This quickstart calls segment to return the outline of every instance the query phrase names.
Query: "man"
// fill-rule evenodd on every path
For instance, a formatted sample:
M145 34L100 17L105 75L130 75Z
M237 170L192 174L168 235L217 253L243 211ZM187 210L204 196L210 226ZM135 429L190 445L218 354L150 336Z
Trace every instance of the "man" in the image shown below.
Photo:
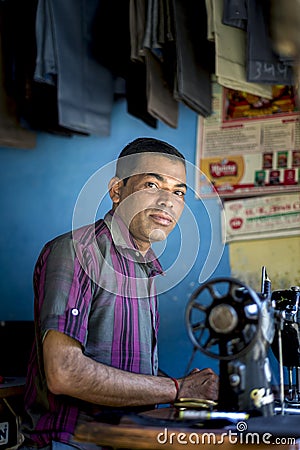
M56 238L45 246L37 262L34 275L36 340L30 360L25 398L26 415L23 426L25 439L24 448L62 449L67 448L92 448L74 441L74 432L77 422L115 407L120 411L152 407L148 405L173 403L177 396L217 399L217 377L211 369L195 370L182 381L158 375L157 346L158 318L157 299L154 283L155 276L162 273L162 269L151 248L151 242L165 239L175 226L183 210L186 191L186 171L184 157L172 146L165 142L149 138L140 138L128 144L118 158L115 177L109 182L109 192L114 206L103 220Z

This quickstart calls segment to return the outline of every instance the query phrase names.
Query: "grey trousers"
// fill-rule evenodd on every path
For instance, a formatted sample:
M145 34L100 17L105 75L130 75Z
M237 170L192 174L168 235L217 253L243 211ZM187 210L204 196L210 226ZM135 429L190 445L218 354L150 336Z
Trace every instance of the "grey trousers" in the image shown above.
M93 21L98 5L98 0L39 0L36 19L37 56L35 74L35 80L44 83L57 84L59 125L63 126L71 130L98 135L110 135L110 118L113 105L114 85L113 75L94 58L91 50Z

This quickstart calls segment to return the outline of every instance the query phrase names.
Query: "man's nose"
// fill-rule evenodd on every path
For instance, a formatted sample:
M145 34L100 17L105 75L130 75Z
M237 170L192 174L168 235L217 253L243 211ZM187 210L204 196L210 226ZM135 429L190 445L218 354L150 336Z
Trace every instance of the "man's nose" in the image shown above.
M172 193L169 192L161 189L159 192L157 203L160 206L169 207L170 209L174 205L172 197Z

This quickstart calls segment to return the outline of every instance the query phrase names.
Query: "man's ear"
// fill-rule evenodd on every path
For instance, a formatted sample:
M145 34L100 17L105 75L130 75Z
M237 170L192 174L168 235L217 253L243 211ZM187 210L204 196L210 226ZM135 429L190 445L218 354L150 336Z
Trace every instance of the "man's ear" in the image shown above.
M119 178L115 176L110 180L108 185L110 197L112 201L114 204L118 204L120 201L120 191L123 185L123 181L119 179Z

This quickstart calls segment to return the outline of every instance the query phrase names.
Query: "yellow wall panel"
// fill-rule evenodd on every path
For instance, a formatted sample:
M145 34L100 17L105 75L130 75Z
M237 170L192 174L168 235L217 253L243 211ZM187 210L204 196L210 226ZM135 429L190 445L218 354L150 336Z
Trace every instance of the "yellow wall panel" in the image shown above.
M279 289L288 289L292 286L300 286L300 236L296 237L274 238L234 242L229 244L230 263L232 276L235 277L258 292L261 290L261 270L262 266L266 266L267 272L272 284L272 290Z

